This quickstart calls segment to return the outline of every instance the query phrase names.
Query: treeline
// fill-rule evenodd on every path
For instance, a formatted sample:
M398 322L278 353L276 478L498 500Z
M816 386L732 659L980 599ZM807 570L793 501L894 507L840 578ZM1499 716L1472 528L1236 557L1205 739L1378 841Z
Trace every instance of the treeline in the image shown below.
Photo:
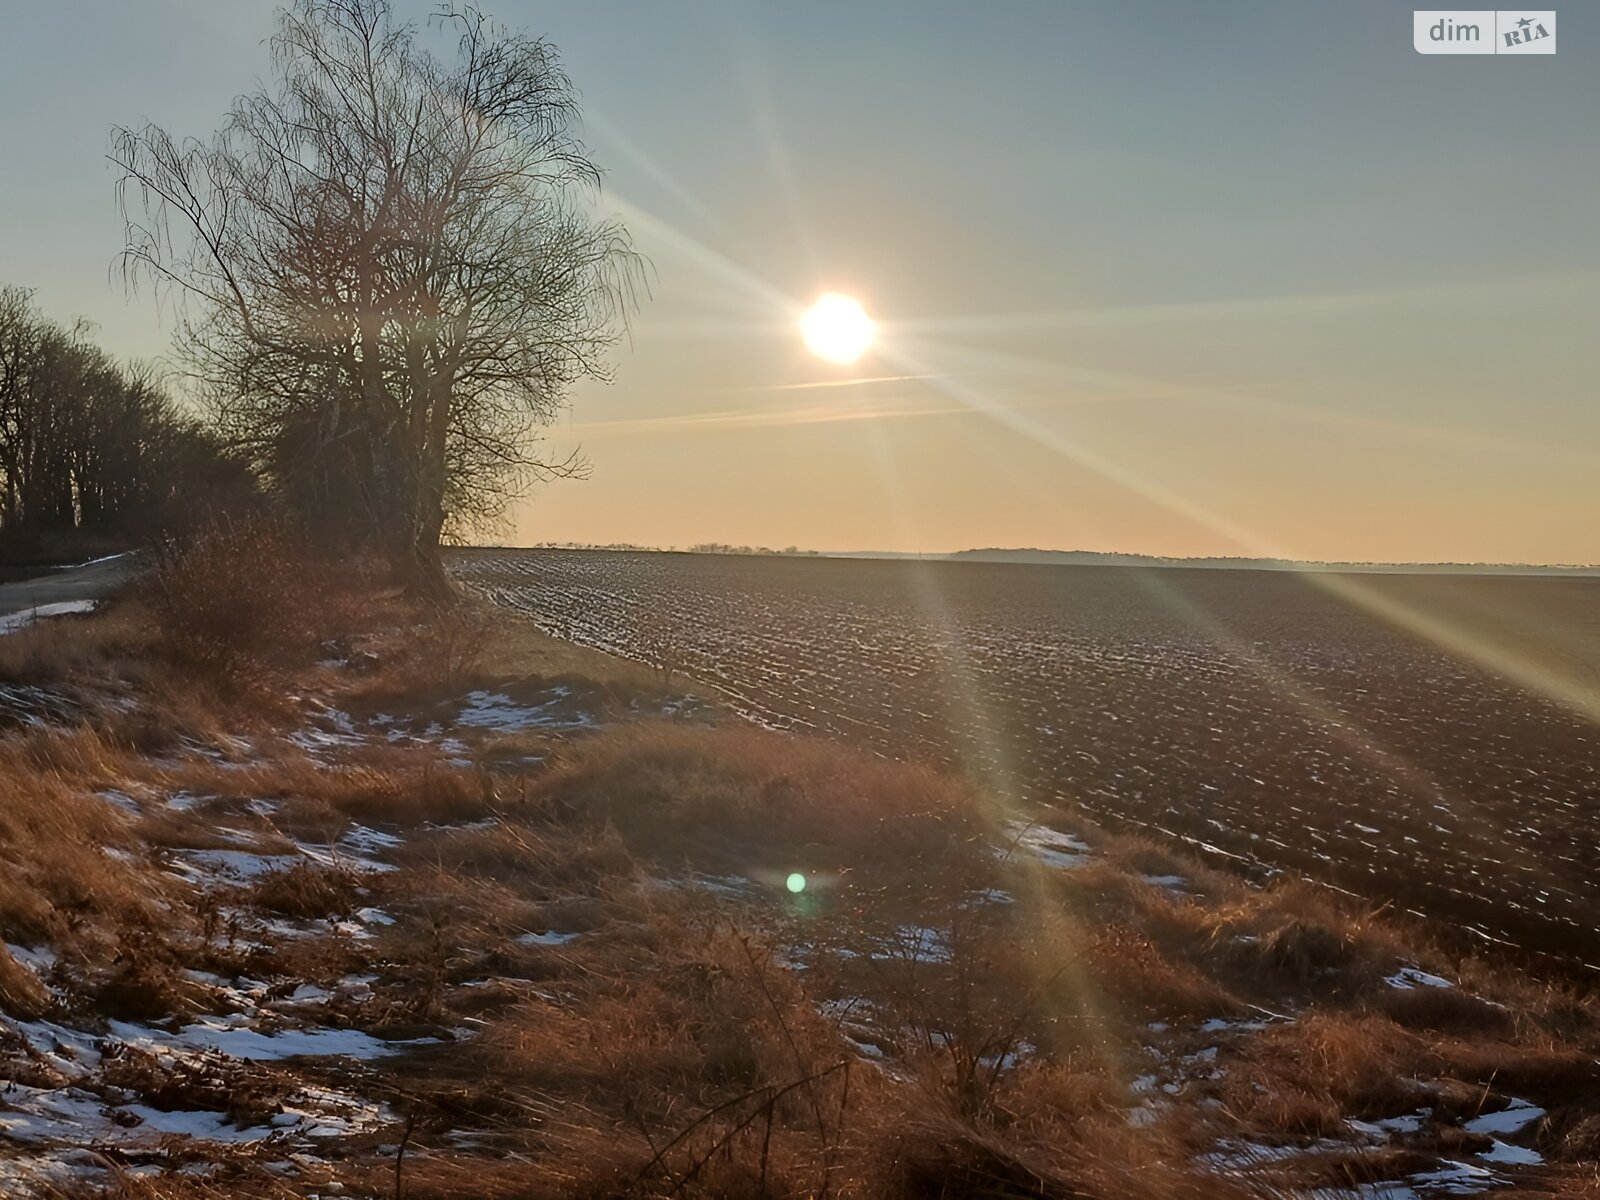
M720 543L698 543L689 547L689 552L699 554L756 555L765 556L818 556L818 551L789 546L780 550L763 546L735 545Z
M41 314L27 289L0 287L0 560L17 561L58 558L84 551L131 547L218 512L248 503L256 488L251 472L226 452L213 430L180 410L146 369L121 367L91 341L84 324L63 325Z
M643 553L675 553L770 556L820 557L822 552L812 549L802 549L794 546L778 549L762 546L738 545L723 543L697 543L682 549L676 545L664 547L623 542L601 543L568 541L564 542L547 542L519 548L559 550L580 550Z

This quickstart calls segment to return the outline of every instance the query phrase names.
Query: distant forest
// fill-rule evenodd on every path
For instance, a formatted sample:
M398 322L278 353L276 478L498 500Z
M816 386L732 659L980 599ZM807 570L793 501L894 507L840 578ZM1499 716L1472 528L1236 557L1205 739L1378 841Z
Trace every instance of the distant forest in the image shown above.
M1525 574L1594 574L1600 567L1592 564L1546 565L1492 563L1418 562L1404 563L1304 560L1240 557L1202 557L1180 558L1123 553L1021 549L983 548L930 557L985 562L1028 563L1051 565L1121 565L1150 567L1351 572L1356 573L1412 573L1445 574L1512 573Z
M256 487L249 469L229 455L206 424L185 412L163 391L149 367L119 365L92 342L86 323L62 324L41 314L27 289L0 287L0 563L56 561L135 547L218 511L248 502Z

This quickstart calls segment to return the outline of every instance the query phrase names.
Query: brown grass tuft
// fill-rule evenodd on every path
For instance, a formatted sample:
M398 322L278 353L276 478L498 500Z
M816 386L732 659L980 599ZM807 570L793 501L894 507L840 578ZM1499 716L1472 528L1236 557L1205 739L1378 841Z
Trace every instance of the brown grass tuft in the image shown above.
M249 889L248 898L256 907L275 915L302 920L331 919L347 916L354 910L361 884L359 878L351 871L306 863L264 875Z
M183 977L175 965L159 956L161 947L158 942L153 949L149 944L132 943L126 952L119 969L102 983L96 994L96 1005L99 1012L114 1019L133 1021L149 1021L198 1011L206 997L206 989Z
M34 1020L45 1012L50 1002L49 991L32 969L16 960L4 943L0 943L0 1012L25 1020Z
M1407 1029L1499 1040L1511 1036L1518 1026L1515 1014L1503 1007L1458 988L1420 987L1401 989L1385 987L1379 995L1375 1006L1397 1025Z
M1135 929L1118 925L1102 928L1092 936L1087 946L1090 965L1103 990L1114 994L1119 1010L1143 1020L1182 1021L1232 1015L1240 1011L1240 1003L1224 988L1192 966L1167 957L1148 936Z
M787 870L798 860L822 870L871 863L891 869L927 871L933 863L973 852L983 823L983 804L974 791L956 779L924 767L892 763L833 744L770 733L744 726L708 728L661 722L643 722L619 728L576 746L554 769L534 780L529 795L560 817L591 827L615 826L632 853L660 861L689 860L706 867L753 866ZM751 863L752 852L767 860Z

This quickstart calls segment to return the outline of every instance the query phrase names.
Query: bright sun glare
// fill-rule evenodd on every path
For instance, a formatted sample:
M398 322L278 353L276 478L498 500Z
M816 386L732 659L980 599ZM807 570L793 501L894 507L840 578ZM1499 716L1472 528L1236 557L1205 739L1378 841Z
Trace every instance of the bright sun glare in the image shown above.
M807 348L818 357L839 365L849 365L858 360L876 340L877 326L855 298L837 293L825 293L801 318L800 329Z

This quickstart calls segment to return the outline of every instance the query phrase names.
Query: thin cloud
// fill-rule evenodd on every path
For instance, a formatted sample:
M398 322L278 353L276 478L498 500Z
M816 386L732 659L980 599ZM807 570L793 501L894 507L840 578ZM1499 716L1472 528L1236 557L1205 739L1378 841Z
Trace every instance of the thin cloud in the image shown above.
M732 391L761 392L794 391L929 380L941 378L941 374L905 374L855 378L842 380L825 380L773 385L758 385L745 388L727 389Z
M759 429L880 420L970 415L969 406L945 401L931 403L924 398L900 403L881 401L872 405L822 405L776 409L730 409L647 417L576 423L561 430L564 436L601 438L624 436L653 435L694 430L719 429ZM1013 407L1032 407L1027 402Z

